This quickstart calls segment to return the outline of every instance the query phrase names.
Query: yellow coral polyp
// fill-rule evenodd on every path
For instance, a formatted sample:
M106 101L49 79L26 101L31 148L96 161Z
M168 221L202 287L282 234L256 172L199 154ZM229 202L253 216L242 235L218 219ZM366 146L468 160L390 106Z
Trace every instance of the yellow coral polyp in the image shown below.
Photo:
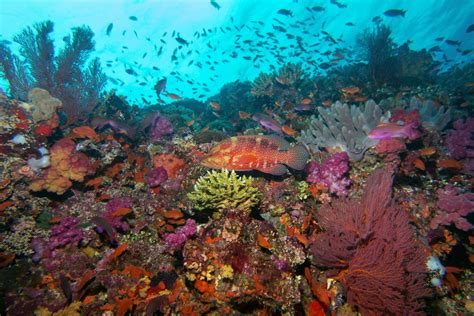
M233 171L225 170L217 171L213 170L208 172L206 175L199 178L194 186L194 190L187 195L189 200L193 203L193 207L197 210L212 210L221 211L227 209L235 209L243 211L248 211L260 201L260 193L258 189L253 186L253 178L249 176L239 176Z

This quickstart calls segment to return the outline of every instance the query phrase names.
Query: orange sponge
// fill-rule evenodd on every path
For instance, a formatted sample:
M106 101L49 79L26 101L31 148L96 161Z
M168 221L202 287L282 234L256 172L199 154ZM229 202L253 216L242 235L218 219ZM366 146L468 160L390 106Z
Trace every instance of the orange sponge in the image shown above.
M172 154L162 154L154 156L153 160L153 164L155 168L160 167L162 167L167 171L168 177L172 179L176 177L179 170L183 168L185 164L184 160L181 159Z

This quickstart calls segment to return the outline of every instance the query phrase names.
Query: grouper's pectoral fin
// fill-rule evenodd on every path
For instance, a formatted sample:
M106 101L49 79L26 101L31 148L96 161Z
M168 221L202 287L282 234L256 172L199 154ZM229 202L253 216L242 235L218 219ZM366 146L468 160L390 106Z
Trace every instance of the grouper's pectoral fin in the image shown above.
M261 167L255 170L262 171L260 172L271 174L277 176L285 174L288 170L286 166L281 164L277 164L273 165L270 165L264 168L265 167Z

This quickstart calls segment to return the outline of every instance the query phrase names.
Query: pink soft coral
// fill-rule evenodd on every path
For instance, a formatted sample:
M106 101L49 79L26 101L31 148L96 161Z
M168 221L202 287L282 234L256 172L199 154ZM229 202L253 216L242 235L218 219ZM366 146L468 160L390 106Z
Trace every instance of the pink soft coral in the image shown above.
M470 230L472 226L465 217L474 211L474 193L461 193L459 189L451 185L449 185L444 189L437 190L438 198L437 206L439 210L430 223L430 228L435 229L441 225L446 225L455 224L456 227L461 230L466 231Z

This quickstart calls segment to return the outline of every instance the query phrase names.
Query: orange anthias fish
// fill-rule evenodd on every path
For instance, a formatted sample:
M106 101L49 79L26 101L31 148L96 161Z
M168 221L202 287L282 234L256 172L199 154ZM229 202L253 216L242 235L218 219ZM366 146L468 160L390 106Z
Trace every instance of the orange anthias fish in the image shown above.
M181 96L178 95L173 93L167 93L166 96L171 99L176 100L180 100L182 99Z
M80 126L73 129L72 128L72 132L79 138L85 138L96 139L98 136L94 129L88 126Z
M221 109L220 105L216 102L215 101L211 101L210 104L210 105L214 110L219 111Z
M257 170L266 173L274 175L283 175L288 171L288 167L298 170L302 170L305 166L309 155L305 147L301 144L291 147L289 143L281 137L275 136L236 136L222 141L213 148L210 153L201 163L204 167L219 169L223 168L232 170L241 171Z
M346 87L341 89L342 92L347 94L352 95L357 93L360 92L360 88L356 87Z

